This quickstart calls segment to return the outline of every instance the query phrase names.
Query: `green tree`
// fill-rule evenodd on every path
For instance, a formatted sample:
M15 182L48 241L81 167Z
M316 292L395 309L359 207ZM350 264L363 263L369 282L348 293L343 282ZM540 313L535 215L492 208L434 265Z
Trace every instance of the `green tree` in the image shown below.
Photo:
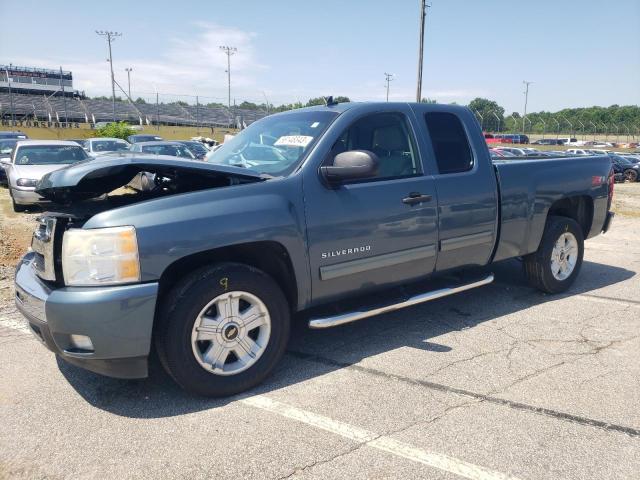
M123 122L112 122L101 128L96 129L96 137L107 137L125 139L129 136L135 133L133 129L127 123Z
M470 102L468 106L476 115L484 130L500 131L504 125L504 114L505 110L497 102L485 98L477 97Z
M139 104L145 104L147 103L143 98L139 97L134 101L134 103Z
M324 105L326 104L325 97L315 97L317 98L313 98L309 99L305 106L311 106ZM340 103L345 103L350 102L350 101L349 97L343 96L335 96L333 101Z

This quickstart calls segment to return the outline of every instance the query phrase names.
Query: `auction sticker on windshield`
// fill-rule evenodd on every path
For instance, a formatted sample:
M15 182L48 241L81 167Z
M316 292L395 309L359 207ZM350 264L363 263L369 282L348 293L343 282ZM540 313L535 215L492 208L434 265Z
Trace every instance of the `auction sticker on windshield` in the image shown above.
M310 136L298 135L292 135L290 136L283 136L278 139L274 144L274 146L286 146L305 147L312 141L314 137Z

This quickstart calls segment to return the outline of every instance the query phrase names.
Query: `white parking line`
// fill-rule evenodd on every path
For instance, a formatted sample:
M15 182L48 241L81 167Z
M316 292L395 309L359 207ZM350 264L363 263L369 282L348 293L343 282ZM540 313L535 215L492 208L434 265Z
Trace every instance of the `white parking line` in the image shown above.
M344 437L354 441L400 457L420 463L473 480L517 480L517 478L507 474L499 472L439 453L427 451L384 435L380 435L361 428L279 402L262 395L258 395L241 400L246 405L268 411Z

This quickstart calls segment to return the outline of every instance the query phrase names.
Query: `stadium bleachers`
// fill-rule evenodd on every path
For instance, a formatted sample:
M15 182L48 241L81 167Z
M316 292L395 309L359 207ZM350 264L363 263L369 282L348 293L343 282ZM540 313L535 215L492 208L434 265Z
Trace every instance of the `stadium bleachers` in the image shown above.
M116 120L125 121L138 124L141 120L144 124L162 124L192 126L198 124L206 126L224 126L236 123L236 120L243 122L247 125L265 116L267 112L260 110L230 109L223 107L210 107L190 105L168 104L137 104L133 105L127 102L119 101L115 103L116 109ZM107 100L70 98L66 98L66 117L65 115L65 100L59 96L52 96L25 94L13 94L13 112L19 119L58 120L63 121L67 117L69 121L80 122L92 122L111 121L113 117L113 106L111 101ZM6 92L0 92L0 118L11 118L11 96Z

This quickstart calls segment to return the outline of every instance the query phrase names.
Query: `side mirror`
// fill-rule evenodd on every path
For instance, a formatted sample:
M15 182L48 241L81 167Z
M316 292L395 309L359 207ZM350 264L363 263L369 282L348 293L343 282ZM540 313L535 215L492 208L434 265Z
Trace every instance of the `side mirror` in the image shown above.
M0 158L0 164L4 166L9 166L11 165L11 161L10 158L4 157L6 158Z
M323 177L329 185L335 185L347 181L359 180L373 177L377 175L379 167L379 160L376 154L372 152L364 150L352 150L338 154L334 158L333 165L320 167L320 170Z

